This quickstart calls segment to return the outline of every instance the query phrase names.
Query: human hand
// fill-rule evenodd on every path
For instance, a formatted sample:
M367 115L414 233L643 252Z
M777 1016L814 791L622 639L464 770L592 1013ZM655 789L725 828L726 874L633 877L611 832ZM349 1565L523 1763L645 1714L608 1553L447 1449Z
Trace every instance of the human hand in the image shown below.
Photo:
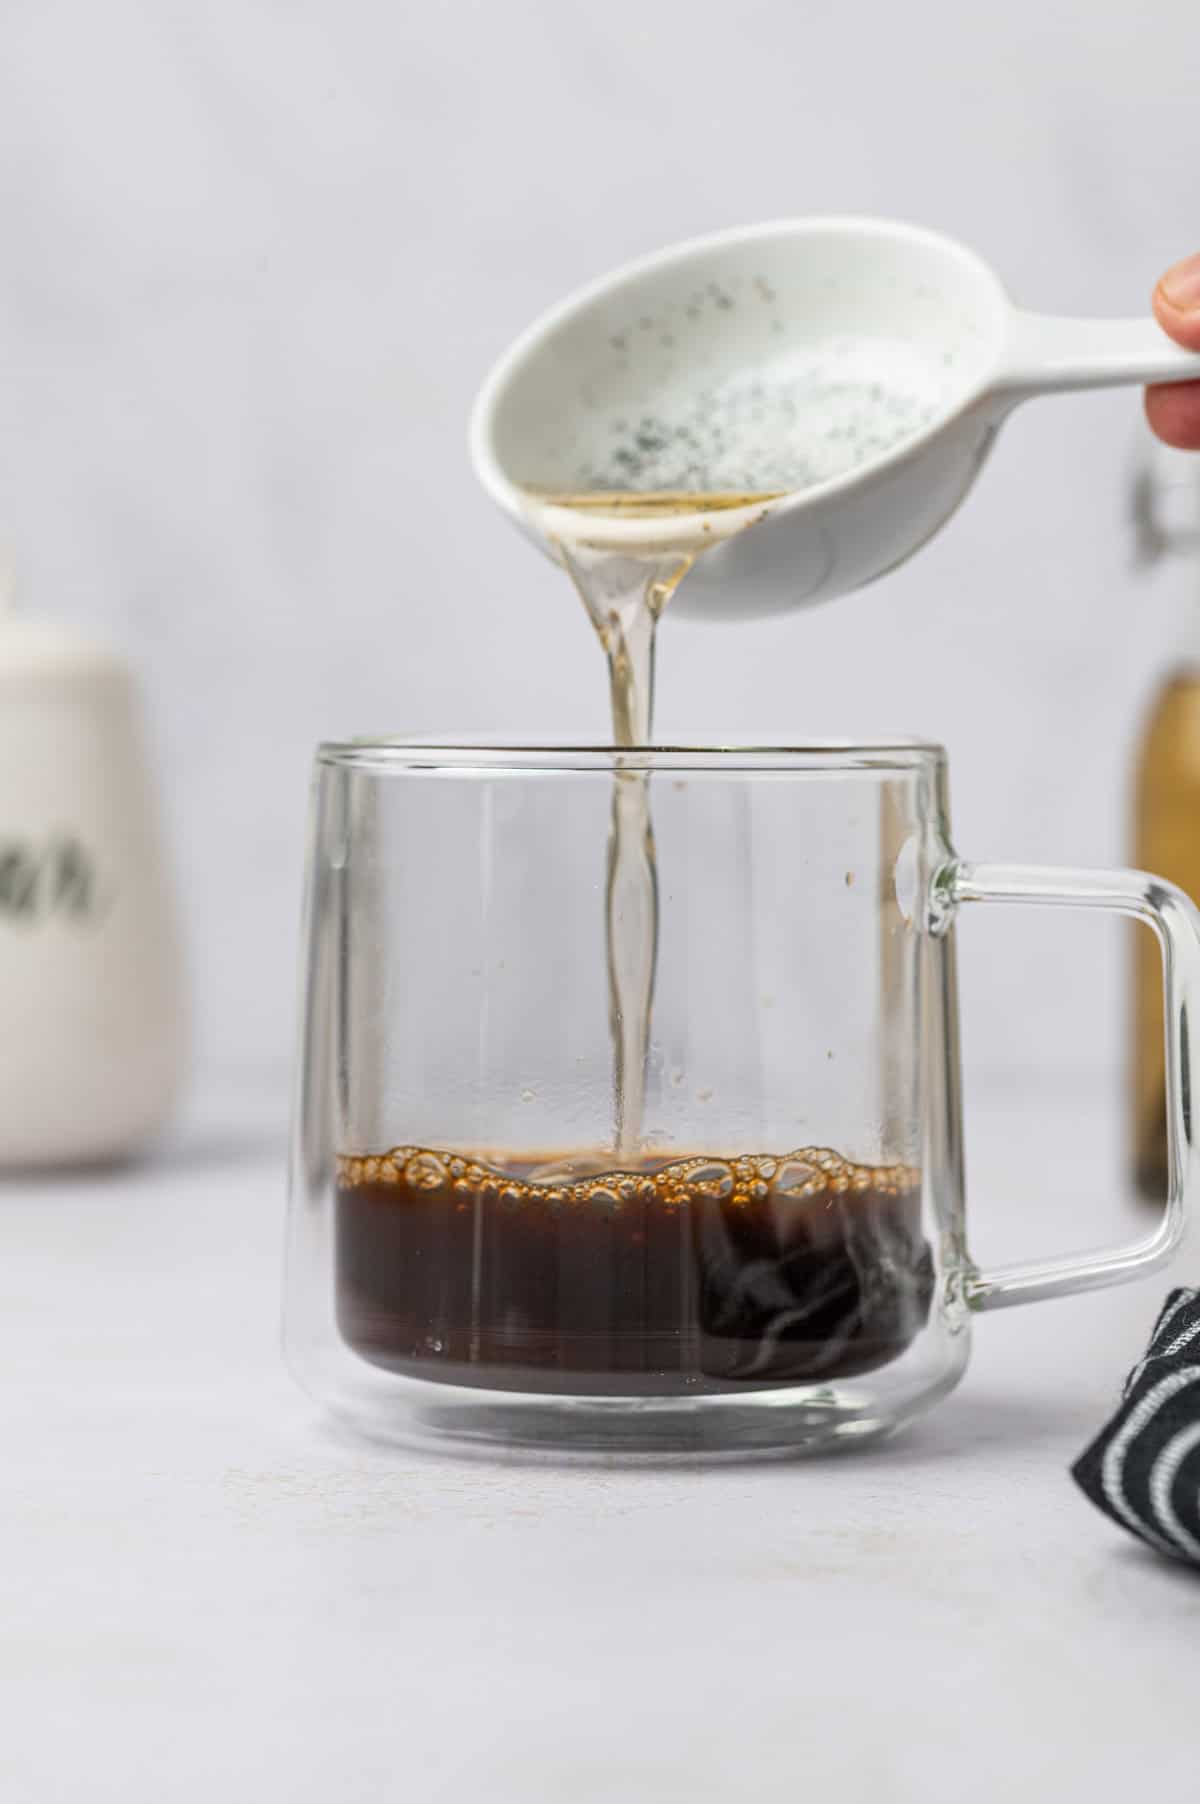
M1161 278L1153 297L1154 313L1160 325L1179 344L1188 350L1200 352L1200 254L1196 254L1175 265ZM1200 383L1179 382L1153 386L1146 390L1146 414L1152 430L1167 444L1181 449L1200 450Z

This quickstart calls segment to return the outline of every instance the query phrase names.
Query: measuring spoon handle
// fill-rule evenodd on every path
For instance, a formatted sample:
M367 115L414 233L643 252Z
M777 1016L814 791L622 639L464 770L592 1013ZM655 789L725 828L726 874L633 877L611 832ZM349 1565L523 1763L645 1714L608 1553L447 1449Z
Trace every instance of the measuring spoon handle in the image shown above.
M1052 316L1014 309L999 373L989 387L998 398L1010 404L1037 394L1121 385L1200 380L1200 353L1186 351L1172 342L1153 317L1113 320Z

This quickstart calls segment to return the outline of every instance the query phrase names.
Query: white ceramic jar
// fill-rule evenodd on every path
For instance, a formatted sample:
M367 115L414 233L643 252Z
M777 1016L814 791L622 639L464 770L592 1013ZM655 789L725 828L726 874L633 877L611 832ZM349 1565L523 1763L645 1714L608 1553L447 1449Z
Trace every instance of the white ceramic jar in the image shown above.
M11 1167L104 1160L133 1151L160 1125L179 1091L184 1065L185 1014L179 943L141 730L135 681L121 658L66 627L0 613L0 1051L0 1164Z

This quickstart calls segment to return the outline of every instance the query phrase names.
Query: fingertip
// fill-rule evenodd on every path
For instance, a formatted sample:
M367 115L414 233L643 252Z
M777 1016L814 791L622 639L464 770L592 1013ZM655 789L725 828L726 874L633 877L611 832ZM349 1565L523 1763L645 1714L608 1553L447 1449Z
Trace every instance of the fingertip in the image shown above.
M1152 386L1145 393L1145 411L1148 422L1155 435L1167 445L1178 449L1200 451L1200 385L1185 382Z
M1173 340L1188 350L1200 351L1200 308L1189 307L1185 308L1175 304L1168 296L1165 285L1167 277L1155 289L1152 302L1155 317L1162 328Z

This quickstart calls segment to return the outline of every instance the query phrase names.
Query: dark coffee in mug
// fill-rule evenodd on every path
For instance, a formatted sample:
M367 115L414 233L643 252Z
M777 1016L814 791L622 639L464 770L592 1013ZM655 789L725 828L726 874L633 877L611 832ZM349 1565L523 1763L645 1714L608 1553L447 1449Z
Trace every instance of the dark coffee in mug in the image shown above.
M928 1318L934 1284L933 1254L922 1232L918 1175L911 1167L857 1165L828 1149L806 1148L782 1156L652 1157L615 1169L612 1156L488 1158L404 1145L380 1156L345 1156L338 1161L336 1208L337 1311L341 1336L363 1358L409 1376L490 1387L586 1394L677 1394L818 1383L879 1368L901 1356Z

